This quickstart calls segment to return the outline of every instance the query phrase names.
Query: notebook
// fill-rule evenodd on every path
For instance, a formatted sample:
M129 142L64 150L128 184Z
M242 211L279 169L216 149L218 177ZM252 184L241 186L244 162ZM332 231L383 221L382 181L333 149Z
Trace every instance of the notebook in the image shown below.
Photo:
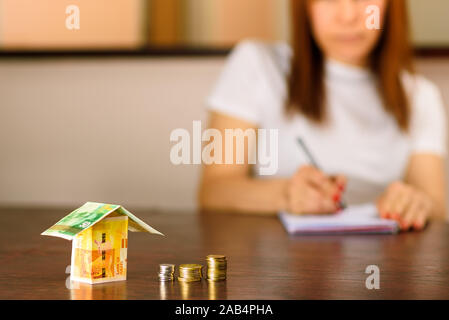
M375 204L362 204L364 205L350 206L341 212L331 215L295 215L285 212L279 213L279 217L282 223L289 234L299 235L318 234L393 234L398 232L399 227L396 221L380 218Z

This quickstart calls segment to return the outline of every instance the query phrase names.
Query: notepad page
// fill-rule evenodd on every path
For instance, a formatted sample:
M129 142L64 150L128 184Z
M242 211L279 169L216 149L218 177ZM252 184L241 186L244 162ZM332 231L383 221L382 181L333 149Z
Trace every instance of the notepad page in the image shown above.
M307 233L334 233L345 232L368 233L394 233L398 231L398 225L396 221L384 219L380 218L375 204L362 204L364 205L350 206L338 213L330 215L295 215L285 212L280 212L280 218L284 226L290 234Z

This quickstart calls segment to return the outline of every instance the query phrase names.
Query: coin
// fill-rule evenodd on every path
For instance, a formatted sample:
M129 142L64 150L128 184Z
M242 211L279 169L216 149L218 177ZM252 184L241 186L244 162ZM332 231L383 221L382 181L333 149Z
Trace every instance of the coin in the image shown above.
M213 254L214 255L208 255L206 258L208 268L207 271L207 280L211 282L226 280L227 268L227 263L226 256Z
M181 269L201 269L202 267L202 265L196 264L182 264L178 267Z
M195 278L187 279L182 277L178 277L178 281L183 282L194 282L201 281L201 278Z
M185 282L191 282L200 281L202 278L202 270L203 266L198 264L183 264L179 266L179 274L178 281Z
M160 264L159 267L159 272L158 276L160 281L173 281L174 279L175 264Z
M223 255L209 255L205 258L208 260L210 259L213 260L226 260L226 257Z

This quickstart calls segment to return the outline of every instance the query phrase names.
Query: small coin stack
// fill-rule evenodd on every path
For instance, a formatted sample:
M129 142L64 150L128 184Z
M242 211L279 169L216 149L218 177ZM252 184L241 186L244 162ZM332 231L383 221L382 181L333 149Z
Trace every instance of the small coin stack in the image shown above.
M159 278L160 281L173 281L174 279L175 265L173 264L160 264Z
M213 282L217 281L226 280L227 265L227 261L225 256L223 255L208 255L206 258L207 263L208 267L207 274L207 280Z
M201 281L202 277L202 265L196 264L183 264L179 266L179 274L178 281L185 282L190 282Z

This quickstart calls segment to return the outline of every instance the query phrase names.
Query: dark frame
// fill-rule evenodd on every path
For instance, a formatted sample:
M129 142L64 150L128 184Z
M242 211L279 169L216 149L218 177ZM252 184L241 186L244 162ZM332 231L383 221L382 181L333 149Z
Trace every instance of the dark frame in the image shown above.
M233 48L204 48L186 47L182 47L158 48L145 48L124 50L120 49L90 50L40 50L36 51L28 50L8 50L0 51L0 58L64 58L79 57L88 58L93 57L103 58L126 57L180 57L184 56L191 57L218 56L226 56Z
M177 47L152 47L136 49L123 50L119 49L89 50L39 50L35 51L31 50L0 50L0 59L29 58L45 58L60 59L69 58L112 58L123 57L127 58L150 57L210 57L219 56L217 57L227 56L231 51L233 47L223 48L197 47L190 47L181 46ZM428 58L449 57L449 47L416 47L414 50L415 56L423 58Z

